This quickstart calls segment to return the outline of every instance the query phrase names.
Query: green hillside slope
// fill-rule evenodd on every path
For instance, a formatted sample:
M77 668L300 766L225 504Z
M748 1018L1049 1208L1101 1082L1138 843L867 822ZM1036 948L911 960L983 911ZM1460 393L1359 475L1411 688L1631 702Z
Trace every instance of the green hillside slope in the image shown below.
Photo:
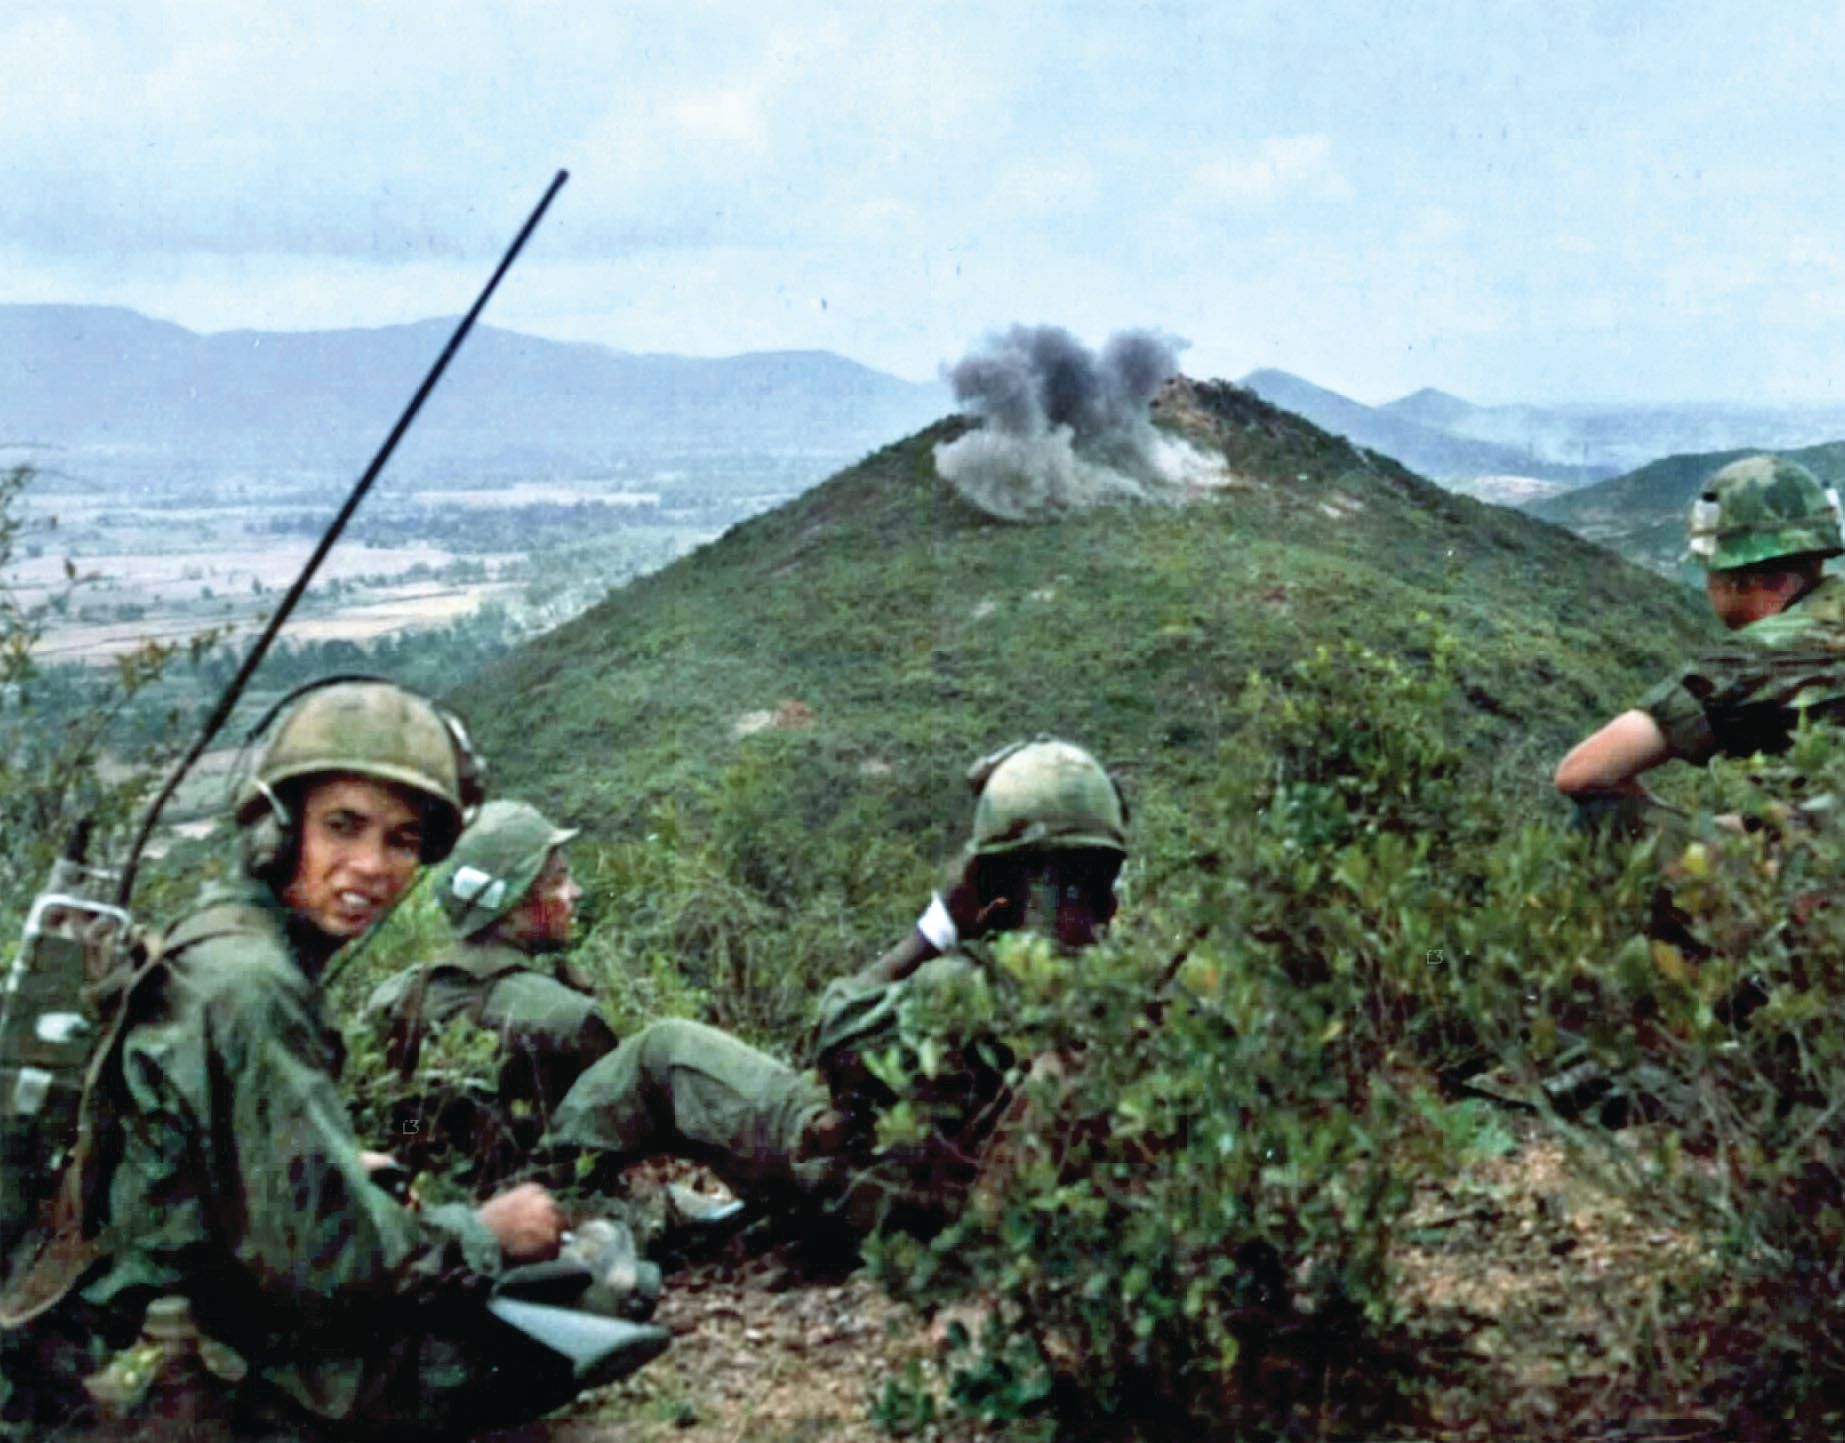
M954 418L878 452L787 505L752 520L498 663L456 696L493 760L496 787L538 800L603 839L641 836L660 825L655 806L731 808L729 835L754 837L752 873L772 900L838 847L870 871L858 898L872 902L901 867L948 852L966 810L959 775L972 755L1021 734L1054 729L1099 750L1140 792L1175 797L1212 770L1252 667L1279 673L1319 643L1357 639L1391 655L1425 656L1432 617L1455 628L1467 706L1448 721L1474 740L1473 756L1544 806L1554 757L1586 724L1629 698L1709 629L1701 603L1550 525L1452 495L1229 384L1181 384L1164 399L1162 421L1225 456L1235 482L1189 506L1112 506L1055 524L1007 525L970 507L935 473L931 448L966 429Z
M1563 832L1549 772L1563 748L1716 633L1701 599L1552 525L1452 495L1231 385L1181 383L1162 395L1157 420L1225 458L1230 483L1186 506L1112 506L1049 525L995 523L937 478L931 448L966 429L954 418L886 449L508 657L457 696L495 762L498 784L591 829L571 853L587 888L584 962L618 1031L673 1011L731 1026L794 1058L814 992L906 928L968 817L960 773L974 753L1043 727L1085 742L1122 773L1137 816L1118 923L1077 962L1021 938L1002 943L985 997L1011 1057L1082 1059L1000 1153L996 1190L933 1242L883 1238L867 1250L882 1284L930 1305L999 1296L1008 1319L954 1359L969 1412L1044 1425L1142 1409L1150 1436L1384 1436L1581 1436L1607 1416L1669 1417L1751 1384L1748 1362L1712 1373L1712 1358L1782 1358L1778 1305L1830 1306L1833 1273L1800 1282L1778 1259L1838 1256L1830 1207L1772 1212L1808 1171L1835 1186L1845 1074L1826 1061L1790 1111L1760 1081L1795 1057L1836 1060L1836 986L1810 960L1838 956L1845 912L1822 904L1845 844L1724 843L1708 822L1674 857ZM1492 1058L1515 1080L1547 1075L1582 1050L1621 1075L1648 1059L1641 1129L1612 1228L1650 1241L1626 1254L1630 1292L1606 1292L1609 1253L1591 1231L1550 1246L1556 1303L1529 1293L1530 1216L1560 1216L1600 1173L1453 1090ZM1742 763L1658 777L1677 799L1772 822L1767 784ZM908 1021L894 1069L933 1078L940 1037L973 1015ZM1738 1030L1725 998L1761 974L1784 980L1791 1003ZM1453 1278L1483 1274L1481 1240L1508 1256L1521 1287L1460 1293ZM1771 1247L1702 1273L1741 1210ZM885 1389L880 1418L934 1418L934 1399ZM1765 1417L1809 1377L1792 1366L1762 1385ZM1698 957L1648 931L1657 915L1687 919ZM1684 1158L1744 1157L1742 1180ZM1845 791L1842 759L1820 784Z
M1530 514L1558 523L1636 563L1694 585L1701 585L1702 570L1685 558L1684 526L1689 507L1708 478L1728 463L1754 453L1745 449L1667 456L1621 476L1525 507ZM1805 465L1829 485L1845 484L1845 442L1831 442L1781 453Z

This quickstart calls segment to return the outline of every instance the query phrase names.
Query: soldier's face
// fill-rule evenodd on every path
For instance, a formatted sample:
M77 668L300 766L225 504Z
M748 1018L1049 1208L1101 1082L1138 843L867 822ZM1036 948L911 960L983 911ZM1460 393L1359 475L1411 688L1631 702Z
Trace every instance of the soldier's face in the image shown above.
M355 937L377 922L410 884L419 864L423 840L422 814L410 796L398 788L363 777L336 774L310 783L303 795L299 856L292 881L283 893L283 902L327 935L344 939Z
M1738 629L1782 611L1803 586L1799 576L1791 572L1773 572L1766 575L1745 570L1706 573L1706 592L1714 611L1728 629Z
M554 849L519 905L508 914L501 927L501 935L506 940L534 951L555 951L567 947L573 936L576 905L583 893L570 874L568 861L561 849Z
M1012 859L982 885L994 894L1006 899L996 915L996 930L1031 930L1050 939L1063 949L1073 951L1095 944L1104 933L1115 911L1113 883L1121 865L1119 855L1100 850L1053 853Z

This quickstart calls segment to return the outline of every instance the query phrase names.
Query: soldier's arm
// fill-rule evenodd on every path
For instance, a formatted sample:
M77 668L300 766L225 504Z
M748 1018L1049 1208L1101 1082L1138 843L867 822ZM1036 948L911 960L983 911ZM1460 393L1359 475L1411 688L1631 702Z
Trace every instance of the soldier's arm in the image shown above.
M1006 905L1007 898L987 898L980 893L978 860L968 856L950 867L938 891L907 937L848 980L855 988L872 989L906 979L924 963L954 950L960 941L985 935L994 912Z
M499 1270L502 1249L493 1229L464 1207L435 1208L424 1216L409 1211L373 1182L332 1075L321 1056L316 1017L283 987L258 985L213 996L204 1008L206 1085L198 1105L219 1212L219 1240L261 1296L279 1309L306 1316L325 1315L387 1298L460 1292Z
M906 938L856 974L851 979L852 986L867 989L888 985L908 977L923 963L942 954L918 927L913 929Z
M1559 763L1553 780L1558 791L1572 798L1627 795L1648 796L1638 776L1670 758L1673 753L1665 733L1649 711L1638 708L1625 712L1576 745Z

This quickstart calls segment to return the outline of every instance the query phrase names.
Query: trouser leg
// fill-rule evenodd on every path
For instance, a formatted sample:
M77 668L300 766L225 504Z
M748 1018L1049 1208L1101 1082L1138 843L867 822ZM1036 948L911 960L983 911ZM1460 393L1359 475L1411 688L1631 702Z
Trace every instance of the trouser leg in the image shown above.
M669 1020L647 1026L585 1072L575 1083L554 1115L551 1142L638 1158L664 1152L706 1163L741 1193L801 1182L802 1138L810 1123L829 1108L828 1093L815 1079L717 1029L692 1021Z

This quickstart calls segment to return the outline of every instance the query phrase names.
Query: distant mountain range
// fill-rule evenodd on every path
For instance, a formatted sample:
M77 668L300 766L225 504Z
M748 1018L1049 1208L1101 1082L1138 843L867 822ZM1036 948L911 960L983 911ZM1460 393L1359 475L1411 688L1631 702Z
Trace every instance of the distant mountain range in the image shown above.
M1385 452L1425 475L1448 483L1488 475L1580 484L1607 479L1671 454L1801 448L1845 435L1845 406L1770 407L1715 404L1632 406L1601 404L1481 406L1440 390L1425 389L1373 408L1282 371L1260 369L1243 378L1242 383L1265 398L1365 447ZM1485 490L1478 491L1490 499L1514 499Z
M110 454L167 453L349 469L375 447L454 327L450 318L359 331L198 333L121 308L60 305L0 305L0 445L106 448ZM911 383L824 351L768 352L713 359L622 352L598 345L563 343L480 325L457 356L393 464L424 473L505 464L578 470L618 455L713 452L787 452L851 458L937 418L953 406L945 385Z
M1371 407L1281 370L1261 369L1244 376L1240 383L1274 405L1299 414L1325 430L1388 455L1421 474L1445 483L1485 474L1514 475L1577 485L1606 477L1618 468L1549 460L1526 447L1467 436L1446 429L1440 422L1394 411L1416 397L1382 407Z

